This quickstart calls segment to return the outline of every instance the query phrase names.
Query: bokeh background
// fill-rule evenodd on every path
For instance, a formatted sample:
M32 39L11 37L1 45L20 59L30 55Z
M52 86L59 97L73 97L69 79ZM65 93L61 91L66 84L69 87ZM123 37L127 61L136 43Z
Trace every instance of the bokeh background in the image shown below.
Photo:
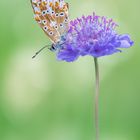
M31 59L32 55L40 48L47 44L51 43L34 20L30 0L12 0L7 1L1 0L0 3L0 140L95 140L94 117L94 67L93 58L89 57L84 57L73 63L60 62L56 60L55 55L46 49L34 60ZM118 31L121 33L129 33L135 42L134 47L114 55L100 58L101 87L100 100L100 140L140 140L140 61L139 47L140 29L140 1L138 0L68 0L70 7L70 18L73 19L82 15L90 14L94 11L99 15L104 15L114 19L119 25Z

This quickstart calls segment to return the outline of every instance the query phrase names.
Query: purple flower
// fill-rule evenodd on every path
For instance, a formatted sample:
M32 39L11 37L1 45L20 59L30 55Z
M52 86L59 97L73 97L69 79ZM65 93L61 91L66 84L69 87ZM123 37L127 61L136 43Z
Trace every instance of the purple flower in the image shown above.
M115 29L118 25L111 19L107 19L106 17L101 17L94 14L91 16L86 16L88 17L83 16L82 18L78 18L75 20L70 22L70 28L68 32L65 36L65 43L64 41L63 46L57 53L57 57L59 60L63 60L69 62L76 60L79 56L83 56L88 55L95 57L99 57L107 55L110 55L119 52L121 52L121 48L128 48L132 46L133 45L133 41L131 40L129 35L126 34L120 35L115 31Z

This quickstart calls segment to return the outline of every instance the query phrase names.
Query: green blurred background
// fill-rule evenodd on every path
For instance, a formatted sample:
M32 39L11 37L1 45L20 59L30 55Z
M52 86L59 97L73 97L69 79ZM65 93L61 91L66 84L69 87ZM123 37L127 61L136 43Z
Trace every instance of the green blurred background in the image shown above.
M40 48L47 44L51 44L49 40L36 23L33 18L33 13L29 0L12 0L7 1L1 0L0 3L0 140L94 140L95 136L94 121L94 67L93 58L89 57L84 57L73 63L69 63L56 61L54 54L46 49L34 60L31 59L32 55ZM100 135L101 140L140 140L140 61L139 47L140 19L140 0L68 0L70 7L70 18L72 19L79 16L90 14L94 11L99 15L104 15L114 19L119 25L118 29L120 33L129 33L135 42L135 46L121 53L106 57L102 57L99 61L100 65L101 81L100 106Z

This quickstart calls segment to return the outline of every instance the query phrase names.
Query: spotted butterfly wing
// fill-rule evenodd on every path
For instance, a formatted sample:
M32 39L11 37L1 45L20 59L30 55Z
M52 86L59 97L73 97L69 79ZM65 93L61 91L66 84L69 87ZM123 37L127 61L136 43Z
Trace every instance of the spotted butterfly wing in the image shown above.
M32 8L33 6L34 15L35 19L46 34L51 40L54 44L60 41L61 40L61 36L67 32L68 28L68 4L63 1L65 0L31 0Z

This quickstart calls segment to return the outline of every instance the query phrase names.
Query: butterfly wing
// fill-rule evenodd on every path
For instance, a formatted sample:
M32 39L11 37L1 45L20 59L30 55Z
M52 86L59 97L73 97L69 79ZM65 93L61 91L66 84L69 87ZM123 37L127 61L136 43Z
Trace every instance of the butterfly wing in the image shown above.
M31 3L33 8L35 19L46 34L49 37L53 43L57 43L61 39L61 35L65 33L68 29L68 4L66 3L62 0L31 0Z
M56 1L55 4L55 18L58 28L58 32L61 34L59 35L63 35L66 31L67 33L69 26L68 25L69 21L68 16L69 18L68 12L69 6L68 8L68 3L66 3L62 0L58 0L60 1Z

